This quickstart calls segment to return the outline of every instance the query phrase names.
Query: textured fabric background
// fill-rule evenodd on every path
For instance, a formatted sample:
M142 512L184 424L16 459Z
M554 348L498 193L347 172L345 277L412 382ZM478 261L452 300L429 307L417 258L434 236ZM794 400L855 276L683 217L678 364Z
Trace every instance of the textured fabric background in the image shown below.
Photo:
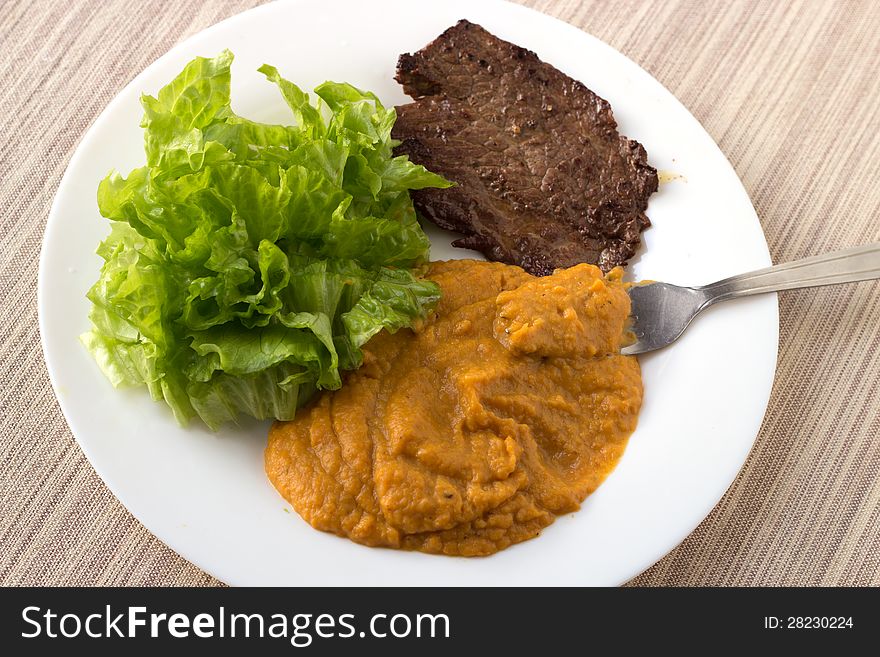
M254 0L160 1L3 0L0 4L0 408L0 583L7 585L215 585L219 583L171 551L139 524L106 489L76 445L53 397L39 345L36 302L37 257L51 200L78 140L106 104L137 73L179 41L258 2ZM775 262L880 239L880 7L872 1L659 0L526 0L526 4L587 30L627 54L667 86L704 125L732 162L758 210ZM880 285L862 284L782 295L779 367L769 409L752 455L722 502L682 545L632 583L639 585L880 585Z

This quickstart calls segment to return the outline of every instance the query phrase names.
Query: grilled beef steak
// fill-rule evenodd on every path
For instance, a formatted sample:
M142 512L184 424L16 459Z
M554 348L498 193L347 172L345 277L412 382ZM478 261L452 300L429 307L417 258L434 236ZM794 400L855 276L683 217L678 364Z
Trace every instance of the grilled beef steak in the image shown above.
M582 262L597 264L605 271L628 262L639 246L640 234L650 223L645 213L649 197L658 187L657 171L647 164L646 150L638 143L619 135L610 105L580 83L542 61L532 52L497 38L478 25L461 20L420 51L399 57L396 78L415 102L397 108L398 116L392 135L403 142L396 151L457 183L453 188L420 190L412 194L417 210L437 225L466 235L453 244L483 252L489 259L519 265L532 274L541 275Z

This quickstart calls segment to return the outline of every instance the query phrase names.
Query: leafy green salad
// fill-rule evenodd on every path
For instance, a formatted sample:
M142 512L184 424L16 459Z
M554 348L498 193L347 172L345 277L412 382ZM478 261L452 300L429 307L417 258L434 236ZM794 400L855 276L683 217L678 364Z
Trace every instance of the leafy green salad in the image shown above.
M213 429L243 413L259 418L288 419L317 390L341 387L340 371L360 366L362 345L380 330L394 331L422 319L439 299L438 286L416 275L427 259L430 245L419 225L408 192L412 189L450 186L445 179L393 153L394 108L386 109L375 95L344 83L326 82L315 89L317 102L267 64L258 69L279 88L296 121L291 125L260 124L237 115L230 109L230 51L215 58L196 58L155 97L143 95L146 165L127 174L111 173L98 187L99 212L112 222L110 234L97 249L104 262L98 282L90 290L92 330L81 338L113 385L146 385L155 400L165 399L182 425L196 415Z

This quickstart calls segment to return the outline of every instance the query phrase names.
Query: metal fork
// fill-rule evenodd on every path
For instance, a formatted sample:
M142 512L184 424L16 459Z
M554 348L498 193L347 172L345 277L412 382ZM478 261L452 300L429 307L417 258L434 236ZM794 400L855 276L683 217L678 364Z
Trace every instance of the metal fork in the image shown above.
M696 315L706 308L719 302L751 295L795 289L855 282L880 278L880 242L807 258L735 276L705 286L685 287L659 282L633 285L630 289L632 330L637 341L621 350L624 355L635 355L663 348L678 339Z

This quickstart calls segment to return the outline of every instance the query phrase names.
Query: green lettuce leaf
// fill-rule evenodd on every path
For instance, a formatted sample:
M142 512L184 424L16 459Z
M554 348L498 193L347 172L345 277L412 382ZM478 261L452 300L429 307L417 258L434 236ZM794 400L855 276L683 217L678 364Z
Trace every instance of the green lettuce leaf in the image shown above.
M142 96L146 164L124 176L112 171L98 186L98 208L111 223L111 232L97 249L105 264L90 293L92 330L81 338L113 385L145 385L154 399L166 401L181 424L196 416L213 429L244 414L259 418L289 419L317 390L339 388L343 370L360 366L362 346L379 331L406 328L423 319L439 298L438 286L415 275L428 256L429 242L419 226L408 190L451 185L445 179L393 154L394 109L386 109L375 95L344 83L326 82L316 89L317 102L268 64L258 69L277 86L295 121L290 125L261 124L236 115L230 107L231 52L225 51L214 58L197 58L155 96Z

